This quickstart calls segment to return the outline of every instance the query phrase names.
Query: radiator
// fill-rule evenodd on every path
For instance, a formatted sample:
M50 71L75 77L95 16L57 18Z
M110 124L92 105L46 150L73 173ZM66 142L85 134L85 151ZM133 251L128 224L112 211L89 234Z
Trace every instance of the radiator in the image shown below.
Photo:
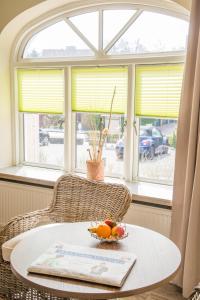
M170 233L171 219L171 210L167 209L160 208L147 206L138 204L132 204L124 218L125 222L145 227L156 231L168 237L169 237Z
M43 208L47 207L51 200L53 195L53 190L50 189L14 183L0 181L0 225L5 224L8 220L17 215ZM132 204L128 211L124 219L125 222L149 228L159 232L164 235L169 236L170 229L171 215L171 211L166 209L159 208L146 206L137 204Z
M7 182L0 181L0 225L4 224L13 217L17 215L43 208L47 207L51 200L53 195L53 190L45 188L36 187L28 185L18 184Z

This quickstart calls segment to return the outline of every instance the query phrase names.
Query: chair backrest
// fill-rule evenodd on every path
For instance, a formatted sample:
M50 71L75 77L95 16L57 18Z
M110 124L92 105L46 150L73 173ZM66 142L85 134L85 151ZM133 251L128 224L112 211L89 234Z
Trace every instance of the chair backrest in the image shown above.
M72 175L64 175L58 179L54 189L54 194L50 209L51 213L56 216L58 221L75 222L81 221L102 220L108 218L118 221L122 220L122 219L130 205L131 201L131 196L128 190L124 185L118 184L112 184L103 182L91 181L81 177Z

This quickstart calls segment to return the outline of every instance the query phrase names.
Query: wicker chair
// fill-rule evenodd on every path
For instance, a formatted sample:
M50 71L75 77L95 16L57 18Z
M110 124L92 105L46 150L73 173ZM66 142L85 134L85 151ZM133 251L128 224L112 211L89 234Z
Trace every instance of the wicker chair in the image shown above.
M198 283L198 284L194 289L192 294L189 298L188 300L200 300L200 283Z
M82 221L99 220L111 217L116 220L120 221L123 217L130 205L131 197L127 188L122 185L91 181L77 176L65 175L59 178L55 186L53 200L48 208L25 214L25 215L16 217L6 224L0 232L0 298L12 300L16 299L27 300L31 299L38 300L62 300L66 298L59 298L41 291L28 287L23 284L12 274L9 263L3 261L2 256L1 247L3 243L21 233L34 228L43 217L48 218L49 222L75 222Z

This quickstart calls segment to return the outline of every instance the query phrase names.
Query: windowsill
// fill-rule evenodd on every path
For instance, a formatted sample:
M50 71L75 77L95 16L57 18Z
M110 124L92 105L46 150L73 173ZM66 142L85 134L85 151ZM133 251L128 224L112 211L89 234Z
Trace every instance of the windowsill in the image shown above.
M165 185L143 182L128 182L124 180L114 178L106 177L105 181L113 183L122 183L128 187L133 197L133 202L144 204L150 204L168 208L172 207L172 193L173 187ZM65 172L60 170L49 169L37 167L27 166L14 166L16 167L11 167L0 169L0 180L4 180L19 183L29 184L41 186L49 188L53 188L56 181L61 175L65 174ZM84 174L77 174L84 177Z

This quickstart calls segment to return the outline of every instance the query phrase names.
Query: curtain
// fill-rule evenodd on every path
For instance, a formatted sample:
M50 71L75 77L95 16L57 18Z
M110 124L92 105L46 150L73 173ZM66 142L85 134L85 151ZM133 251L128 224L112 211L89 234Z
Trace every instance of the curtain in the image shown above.
M183 297L188 297L194 287L200 280L200 142L199 138L200 128L200 55L200 0L193 0L192 4L190 25L188 41L188 46L182 92L179 117L177 140L177 145L174 184L172 217L171 238L177 245L181 251L182 255L182 263L178 274L173 283L183 287Z

